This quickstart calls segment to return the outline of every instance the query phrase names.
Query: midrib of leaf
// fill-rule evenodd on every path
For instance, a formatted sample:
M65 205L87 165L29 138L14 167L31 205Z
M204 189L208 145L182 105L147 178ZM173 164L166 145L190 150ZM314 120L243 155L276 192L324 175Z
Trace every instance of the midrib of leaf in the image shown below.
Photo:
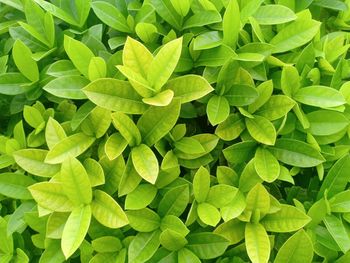
M112 94L107 93L103 93L97 92L87 90L85 91L91 94L98 94L96 95L101 96L102 93L103 96L107 96L119 98L117 99L120 100L128 102L136 103L144 105L142 104L145 104L141 101L128 98L122 97L117 96Z
M141 62L140 61L139 57L138 57L136 52L133 51L135 50L133 45L130 45L130 46L132 50L132 52L137 63L138 67L139 68L141 72L140 72L144 79L146 80L147 76L147 74L144 70L144 68Z
M136 254L136 257L133 258L136 259L141 255L144 250L145 246L146 248L148 244L150 244L155 234L157 234L157 230L153 231L153 232L151 236L150 236L144 244L140 250L139 248L139 253Z

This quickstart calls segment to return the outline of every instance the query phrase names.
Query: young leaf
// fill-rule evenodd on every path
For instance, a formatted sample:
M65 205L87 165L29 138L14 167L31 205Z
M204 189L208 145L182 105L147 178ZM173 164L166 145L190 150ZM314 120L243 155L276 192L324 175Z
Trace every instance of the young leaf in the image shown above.
M313 245L309 237L304 230L299 230L287 240L279 250L276 256L274 263L295 262L300 262L311 263L313 258Z
M0 194L11 198L18 199L24 199L22 200L32 199L32 197L30 193L27 188L37 182L31 178L31 177L16 173L1 173L0 176Z
M169 42L162 47L154 58L150 65L149 71L147 76L147 80L156 91L159 91L162 87L168 80L173 72L177 64L181 54L182 46L182 38L180 38Z
M39 72L37 64L32 57L32 53L30 49L20 40L16 40L16 41L13 46L13 58L16 65L20 72L28 79L33 82L35 82L39 80Z
M141 142L141 135L137 127L131 118L125 114L121 112L116 112L112 114L112 118L114 126L117 128L120 133L128 143L131 147L139 145Z
M272 153L268 150L264 148L259 147L255 153L254 162L255 169L259 176L265 181L270 183L276 180L278 177L280 173L280 167L279 163Z
M66 35L64 37L64 48L68 56L74 65L80 72L82 74L87 78L89 77L89 65L91 60L94 56L94 55L90 49L85 45L81 42L70 37Z
M125 213L116 201L110 196L106 193L100 190L94 190L94 197L91 204L92 214L96 219L98 221L103 225L110 228L119 228L124 226L128 224L128 219Z
M252 137L257 141L264 144L269 145L274 145L276 140L276 132L275 128L272 123L265 118L257 115L252 119L246 118L246 123L247 129Z
M250 259L253 263L267 263L269 259L271 246L270 241L265 229L264 228L261 224L257 224L247 223L245 229L245 243L248 255Z
M224 14L222 23L223 25L223 42L227 45L234 49L235 49L237 40L238 40L239 34L241 28L240 13L238 2L235 0L230 0Z
M149 233L138 233L136 237L132 240L128 248L129 261L127 262L132 263L139 263L144 262L151 258L158 248L160 244L160 240L159 240L161 232L159 230Z
M91 207L88 205L84 206L75 208L70 215L64 227L62 235L61 246L64 255L67 260L79 247L83 241L87 233L88 229L90 225L91 217Z
M260 25L268 25L281 24L289 22L295 20L297 17L292 10L282 5L262 5L264 6L260 6L253 16L257 21Z
M155 197L157 193L157 188L154 186L150 184L141 184L133 191L127 195L125 202L125 209L134 210L145 208L147 206L152 202ZM142 197L142 199L139 198Z
M146 145L144 144L140 144L140 145L133 148L132 147L131 155L133 164L135 169L140 176L144 179L152 184L156 182L158 176L159 170L159 166L158 161L155 155L151 149Z
M207 109L206 109L209 121L213 126L223 122L225 120L226 120L229 115L230 111L230 106L227 100L224 96L218 96L214 95L214 96L210 98L207 105Z
M173 100L168 106L162 107L150 107L140 118L137 123L137 126L140 132L142 137L142 141L149 146L151 146L157 142L162 138L174 127L177 120L179 116L180 110L180 100Z
M215 227L219 222L221 218L221 216L219 210L214 206L208 203L200 203L199 205L198 203L197 212L199 217L203 222L204 223L208 225L213 226Z
M210 186L210 175L208 171L208 170L203 167L200 167L194 176L193 181L193 189L195 200L200 203L205 201L209 192Z
M186 247L199 257L201 259L210 259L218 257L222 255L230 243L223 237L213 233L207 232L198 233L192 234L187 237L188 243Z

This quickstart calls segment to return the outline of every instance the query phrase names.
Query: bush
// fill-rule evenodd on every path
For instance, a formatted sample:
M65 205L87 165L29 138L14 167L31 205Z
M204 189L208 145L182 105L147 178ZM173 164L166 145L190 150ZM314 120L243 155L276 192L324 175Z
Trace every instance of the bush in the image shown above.
M104 262L170 262L233 262L274 263L350 262L350 154L350 81L350 61L347 57L350 1L323 0L97 0L46 1L42 0L0 0L0 133L0 262Z

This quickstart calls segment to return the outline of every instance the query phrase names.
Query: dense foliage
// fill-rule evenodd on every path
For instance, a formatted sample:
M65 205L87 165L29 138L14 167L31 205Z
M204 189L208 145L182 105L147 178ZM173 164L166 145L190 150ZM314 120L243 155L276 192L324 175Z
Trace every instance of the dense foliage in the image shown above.
M350 62L348 58L350 19L350 0L50 0L0 0L0 262L37 262L130 263L155 262L279 263L350 262L350 128Z

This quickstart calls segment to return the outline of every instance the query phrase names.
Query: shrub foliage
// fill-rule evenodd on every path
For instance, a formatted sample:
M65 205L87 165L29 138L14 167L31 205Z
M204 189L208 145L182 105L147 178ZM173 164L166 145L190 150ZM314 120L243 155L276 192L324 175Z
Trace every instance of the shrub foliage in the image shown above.
M0 262L29 262L138 263L233 262L274 263L350 262L350 136L350 61L347 57L350 23L350 0L66 0L0 0Z

